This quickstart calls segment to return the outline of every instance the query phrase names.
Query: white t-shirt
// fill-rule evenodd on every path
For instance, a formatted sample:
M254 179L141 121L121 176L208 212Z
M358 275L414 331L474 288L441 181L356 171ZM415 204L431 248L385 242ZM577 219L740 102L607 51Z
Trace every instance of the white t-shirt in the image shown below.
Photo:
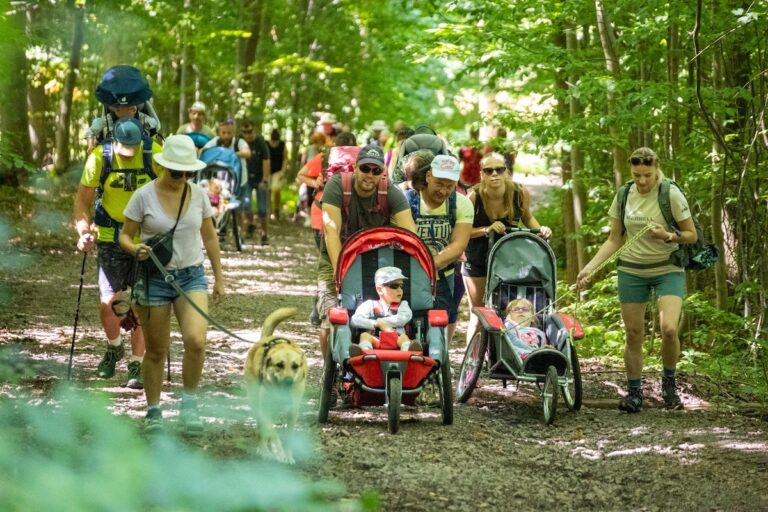
M234 137L227 146L222 145L222 147L228 148L237 153L242 150L250 148L247 142L242 138L238 137ZM248 182L248 174L247 163L244 158L240 158L241 168L241 176L240 183L244 184ZM219 137L215 136L204 145L202 149L203 151L209 148L219 146ZM235 140L237 140L237 148L235 148Z
M199 265L203 263L202 238L200 232L203 220L213 216L214 212L207 194L198 186L190 183L187 196L191 195L188 208L182 213L174 235L173 250L173 256L166 268L170 270L185 268ZM135 192L129 201L124 211L125 217L138 222L141 226L141 241L145 242L153 236L169 231L173 227L178 209L171 215L162 208L157 195L156 186L157 182L153 181Z
M631 186L627 199L625 214L626 238L631 238L640 231L651 221L667 227L671 232L672 228L668 226L659 206L659 183L653 189L645 194L639 193L635 185ZM630 262L646 264L667 260L678 247L676 243L666 243L662 240L652 238L648 233L629 247L620 259ZM670 200L673 217L678 223L691 217L689 206L684 196L677 187L671 185L670 190ZM685 271L680 267L670 264L665 266L646 269L629 268L619 265L619 269L628 273L644 277L651 277L677 271ZM609 211L610 217L618 219L620 215L617 194L614 198Z

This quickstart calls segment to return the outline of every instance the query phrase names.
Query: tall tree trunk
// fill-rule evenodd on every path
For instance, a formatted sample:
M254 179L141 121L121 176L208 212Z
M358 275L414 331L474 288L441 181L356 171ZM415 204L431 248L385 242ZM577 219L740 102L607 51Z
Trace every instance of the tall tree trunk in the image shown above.
M672 20L668 30L667 61L667 86L669 93L667 98L668 114L667 121L665 125L665 139L666 159L669 164L667 171L675 181L679 181L681 177L679 165L676 160L677 153L680 146L680 115L677 98L680 67L680 52L679 29L676 21Z
M68 168L70 161L70 140L73 94L80 66L81 55L84 33L84 23L85 7L84 2L71 2L68 8L72 11L73 35L71 46L69 64L65 77L62 92L62 96L59 102L56 136L56 146L55 169L57 173L62 173Z
M49 142L52 135L45 117L48 110L48 102L44 90L44 86L40 80L33 80L37 77L31 76L27 84L27 92L26 102L29 119L29 124L28 128L30 144L31 160L39 167L51 163L51 157L49 153ZM37 22L37 9L31 8L26 10L26 28L25 33L27 40L31 40L35 36L34 29Z
M614 32L603 5L602 0L595 0L595 6L598 30L608 72L617 82L621 75L620 67ZM609 133L611 137L613 161L613 171L614 183L618 189L624 181L622 172L627 156L625 149L620 144L622 136L617 122L609 122ZM609 117L614 117L616 113L616 101L614 92L607 90L607 113Z
M24 44L18 42L24 40L25 13L20 9L8 16L4 21L0 20L0 26L3 27L4 40L0 42L0 58L4 59L8 72L0 74L0 158L0 185L16 187L24 180L19 179L27 174L23 163L31 161L27 109L18 107L26 104L26 83L27 63Z
M179 89L178 120L179 126L186 123L188 119L188 112L187 99L189 91L189 76L191 68L191 50L189 40L189 33L188 29L185 25L180 32L178 45L181 47L181 55L179 69ZM192 8L192 0L184 0L183 8L185 12L190 12Z

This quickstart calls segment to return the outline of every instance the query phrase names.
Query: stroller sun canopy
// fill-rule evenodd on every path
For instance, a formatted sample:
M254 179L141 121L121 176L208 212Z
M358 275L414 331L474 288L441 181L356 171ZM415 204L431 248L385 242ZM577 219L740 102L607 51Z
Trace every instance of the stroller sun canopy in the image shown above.
M500 239L493 247L489 254L488 275L486 294L494 290L502 283L525 285L533 285L543 288L552 302L556 299L556 261L553 251L546 242L536 235L528 232L513 232Z

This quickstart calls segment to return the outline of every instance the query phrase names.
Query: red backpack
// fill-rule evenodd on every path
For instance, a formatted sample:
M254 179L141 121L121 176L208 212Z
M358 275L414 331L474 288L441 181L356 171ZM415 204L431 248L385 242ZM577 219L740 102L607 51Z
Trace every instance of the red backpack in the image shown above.
M361 148L357 146L333 146L323 153L322 171L325 175L325 183L333 176L337 174L346 172L350 173L354 171L357 157Z

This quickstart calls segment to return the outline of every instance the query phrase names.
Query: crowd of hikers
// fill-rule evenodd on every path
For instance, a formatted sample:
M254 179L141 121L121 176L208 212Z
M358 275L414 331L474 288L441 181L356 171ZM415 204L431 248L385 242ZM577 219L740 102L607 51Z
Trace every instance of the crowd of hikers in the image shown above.
M227 118L209 127L207 106L198 100L188 108L189 120L164 141L162 127L151 103L152 91L138 69L128 66L116 66L107 71L95 94L105 108L88 129L88 155L75 201L74 218L80 251L97 250L100 315L106 338L106 350L97 370L100 378L111 379L124 353L121 330L130 331L131 353L128 362L127 387L146 390L148 427L161 426L162 414L159 407L162 364L169 351L171 310L177 315L184 344L182 422L190 433L203 428L196 407L208 321L194 309L207 313L207 284L203 271L203 245L215 276L213 299L217 301L225 294L215 222L225 203L238 200L237 215L247 239L262 245L269 245L269 222L293 220L310 228L318 250L317 297L309 320L319 328L319 349L328 355L330 326L328 312L337 302L333 276L343 243L358 230L391 225L416 233L431 251L437 272L436 308L448 311L448 340L453 339L460 306L466 293L470 307L482 304L489 238L517 226L531 228L547 240L553 232L535 219L528 190L512 179L516 155L504 147L479 143L477 132L454 154L447 141L427 125L409 126L398 120L391 131L384 120L373 121L359 141L351 128L328 113L320 115L302 152L295 182L299 198L293 214L282 219L281 190L287 185L288 154L279 129L273 129L266 140L254 121ZM231 151L239 187L228 187L225 177L214 175L195 180L207 165L206 153L215 148ZM658 165L655 157L632 163L644 180ZM633 365L631 404L622 403L624 410L639 410L637 382L639 376ZM675 377L672 356L665 359L665 376ZM471 319L466 336L469 341L478 326ZM666 231L652 235L669 243ZM673 383L667 390L679 404ZM151 337L141 326L151 326ZM130 288L131 298L121 297Z

